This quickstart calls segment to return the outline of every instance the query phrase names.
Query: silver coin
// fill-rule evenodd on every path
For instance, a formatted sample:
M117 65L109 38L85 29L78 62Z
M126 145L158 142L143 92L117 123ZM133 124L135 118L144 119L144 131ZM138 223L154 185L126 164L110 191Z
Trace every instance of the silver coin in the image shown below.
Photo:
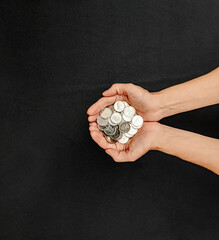
M129 106L129 104L125 101L123 101L125 107Z
M116 123L114 124L119 124L121 122L122 118L121 114L117 112L114 112L111 116L110 118L111 122Z
M117 128L115 134L111 136L112 139L116 141L117 139L117 141L122 138L123 135L121 131L120 133L118 126Z
M125 106L124 113L125 117L130 118L132 118L135 114L136 113L135 108L134 108L131 106L127 106L126 108Z
M117 140L121 143L124 144L128 142L129 138L127 136L123 135L121 139Z
M103 126L103 127L107 125L108 123L108 119L103 119L100 115L99 117L98 115L97 120L98 125Z
M115 143L115 139L114 141L110 136L106 136L105 134L105 137L107 141L107 142L111 143Z
M109 126L104 129L104 133L109 136L114 135L116 131L116 128L110 125L107 125Z
M108 121L110 125L114 126L118 125L110 120L112 119L110 118L109 118Z
M132 118L132 122L131 122L133 127L138 129L142 127L143 123L143 119L140 115L136 115Z
M98 124L98 129L102 131L109 125L103 126L102 126Z
M117 101L114 103L114 107L115 111L120 112L122 112L123 111L125 107L123 101Z
M138 131L138 129L134 128L131 126L130 125L130 130L126 133L132 136L134 136Z
M112 111L112 114L115 110L113 105L111 105L107 107Z
M127 117L123 114L122 113L122 117L125 122L131 122L132 118L133 117Z
M123 114L121 112L122 119L120 123L121 124L125 122L126 122L123 118Z
M104 108L100 113L100 115L103 119L107 119L111 116L112 112L110 108Z
M130 129L130 124L126 122L124 122L119 125L119 130L124 133L128 132Z
M128 133L125 133L124 135L129 138L132 138L134 136Z

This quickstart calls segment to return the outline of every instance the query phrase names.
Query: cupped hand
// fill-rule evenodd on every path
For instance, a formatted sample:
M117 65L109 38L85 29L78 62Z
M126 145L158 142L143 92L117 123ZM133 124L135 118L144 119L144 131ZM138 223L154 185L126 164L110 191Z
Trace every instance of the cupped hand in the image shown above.
M158 133L159 126L159 122L144 122L142 127L138 130L137 134L132 137L126 144L122 144L118 142L114 143L108 143L103 134L98 128L96 122L91 122L89 128L91 136L93 139L100 147L104 149L106 153L110 155L116 162L132 162L136 160L150 150L152 150L156 148L156 141Z
M155 95L154 94L149 92L143 88L139 86L130 83L124 84L117 83L119 84L114 84L107 90L103 92L103 97L101 98L88 109L87 114L89 115L88 119L91 123L92 122L96 121L100 111L105 107L114 103L119 100L123 100L127 102L136 109L137 114L141 115L143 117L144 121L156 121L160 120L159 113L158 115L159 104Z

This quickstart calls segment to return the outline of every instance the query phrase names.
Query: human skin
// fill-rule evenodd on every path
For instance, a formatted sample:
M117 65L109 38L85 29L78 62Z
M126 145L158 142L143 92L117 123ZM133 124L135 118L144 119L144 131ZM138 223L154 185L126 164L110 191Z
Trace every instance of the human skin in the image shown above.
M91 122L95 121L100 111L101 110L108 105L112 104L118 100L124 100L136 108L137 112L143 117L144 121L158 121L165 117L188 111L196 109L219 103L219 68L217 68L209 73L202 76L181 84L176 85L165 89L161 91L151 93L139 86L135 85L131 83L125 84L119 84L121 83L114 84L107 90L103 92L103 97L101 98L89 108L87 112L89 116L88 119Z
M213 71L207 74L192 80L163 90L159 92L151 93L139 86L131 84L115 84L103 93L103 97L90 107L87 112L89 116L91 137L101 147L117 162L132 161L136 160L150 150L158 150L176 156L180 158L194 163L204 167L218 174L219 174L219 140L182 130L166 126L156 122L165 117L203 107L219 103L219 67ZM143 126L140 130L128 143L124 144L117 143L115 144L109 144L105 139L95 123L97 117L101 109L119 100L124 100L136 108L136 112L142 116L144 120Z

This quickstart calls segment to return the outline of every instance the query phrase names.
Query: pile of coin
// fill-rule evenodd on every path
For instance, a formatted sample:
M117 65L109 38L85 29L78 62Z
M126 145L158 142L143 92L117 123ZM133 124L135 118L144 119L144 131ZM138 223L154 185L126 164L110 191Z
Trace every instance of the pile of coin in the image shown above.
M97 118L98 129L102 130L107 141L111 143L116 143L114 142L118 141L123 144L127 143L129 139L135 135L142 126L143 124L143 118L139 115L136 114L136 110L125 101L118 101L114 103L115 104L107 107L102 110Z

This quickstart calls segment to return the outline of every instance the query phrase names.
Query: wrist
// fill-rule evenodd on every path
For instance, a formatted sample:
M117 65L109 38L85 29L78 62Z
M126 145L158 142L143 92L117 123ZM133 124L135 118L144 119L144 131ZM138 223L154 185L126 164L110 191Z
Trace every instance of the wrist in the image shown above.
M168 143L169 139L169 129L170 127L164 125L157 122L155 133L151 144L151 150L164 151L165 151L165 144Z
M151 138L151 143L150 150L158 150L160 147L160 140L162 124L161 124L158 122L155 123L157 124L154 124L153 134Z
M160 90L160 92L152 92L151 95L152 101L153 103L152 110L155 120L158 121L165 117L165 112L167 111L166 108L164 100L166 99L163 98L163 94Z
M185 103L180 100L181 99L177 93L174 93L170 94L165 88L164 90L160 90L162 91L152 93L154 104L155 102L156 115L158 120L162 120L161 119L178 113L182 112L182 108L184 107Z

